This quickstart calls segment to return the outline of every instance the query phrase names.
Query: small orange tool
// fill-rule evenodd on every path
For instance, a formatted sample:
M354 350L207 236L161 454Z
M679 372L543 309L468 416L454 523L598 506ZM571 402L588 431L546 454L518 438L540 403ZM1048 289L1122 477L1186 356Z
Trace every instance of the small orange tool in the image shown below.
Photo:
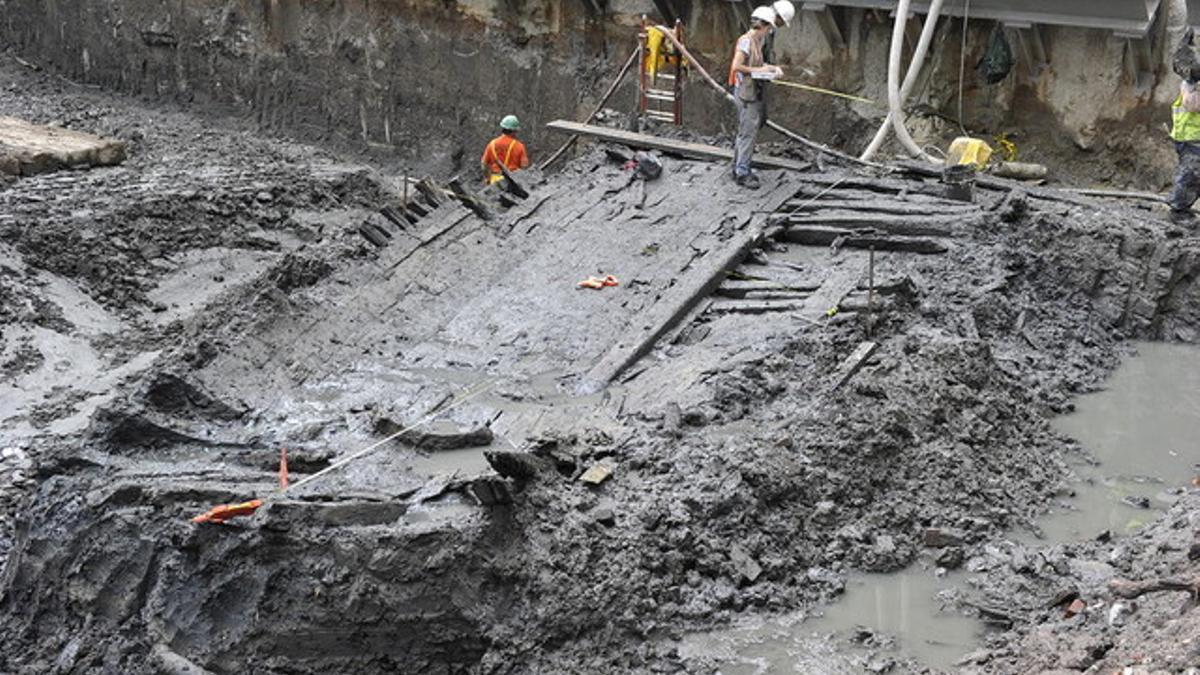
M192 523L202 523L207 522L224 523L233 518L253 515L263 504L262 500L256 499L242 503L221 505L213 508L207 512L192 518Z
M608 275L603 278L591 277L577 283L579 287L599 290L605 287L612 287L621 285L619 281L614 275Z

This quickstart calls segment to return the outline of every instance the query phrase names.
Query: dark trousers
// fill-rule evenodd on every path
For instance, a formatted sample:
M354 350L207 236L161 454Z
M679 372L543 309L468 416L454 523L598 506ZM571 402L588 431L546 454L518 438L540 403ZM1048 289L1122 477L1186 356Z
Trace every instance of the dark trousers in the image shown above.
M1192 206L1200 197L1200 143L1192 142L1175 142L1178 158L1178 163L1175 173L1173 190L1169 200L1172 211L1190 211Z

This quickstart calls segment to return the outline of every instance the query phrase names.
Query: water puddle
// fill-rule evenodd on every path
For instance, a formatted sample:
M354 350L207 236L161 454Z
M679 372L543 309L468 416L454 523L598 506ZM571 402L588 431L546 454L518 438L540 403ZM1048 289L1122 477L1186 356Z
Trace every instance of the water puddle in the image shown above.
M1097 466L1082 463L1074 469L1082 480L1074 486L1077 496L1064 502L1039 523L1048 541L1058 541L1093 537L1107 529L1115 535L1128 534L1156 516L1156 511L1170 505L1170 490L1189 483L1198 472L1196 463L1200 458L1196 445L1200 435L1200 350L1193 346L1158 343L1139 343L1137 354L1124 362L1106 384L1104 390L1077 398L1075 412L1056 419L1053 426L1059 431L1077 440L1100 462Z
M781 673L861 673L866 652L859 654L845 648L846 640L865 628L876 634L895 637L895 656L913 658L931 667L950 669L956 660L976 647L983 627L975 621L964 617L951 608L943 613L937 593L954 587L961 579L953 574L939 578L930 571L913 568L899 573L862 575L848 580L845 594L836 604L814 611L813 616L802 613L766 618L756 616L730 628L686 636L679 647L683 658L705 656L718 661L722 675Z

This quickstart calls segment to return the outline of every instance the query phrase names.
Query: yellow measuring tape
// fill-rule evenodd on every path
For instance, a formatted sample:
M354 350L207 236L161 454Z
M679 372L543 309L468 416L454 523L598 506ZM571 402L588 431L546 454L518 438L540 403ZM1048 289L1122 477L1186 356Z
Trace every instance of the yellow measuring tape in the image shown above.
M840 92L813 86L779 80L771 80L772 83L779 85L842 98L872 105L878 105L875 101L866 98Z

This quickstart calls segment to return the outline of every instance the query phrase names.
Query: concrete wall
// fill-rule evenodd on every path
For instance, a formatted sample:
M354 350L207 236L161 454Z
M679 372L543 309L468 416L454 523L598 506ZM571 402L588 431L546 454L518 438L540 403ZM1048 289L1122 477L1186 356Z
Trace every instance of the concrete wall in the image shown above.
M640 13L653 11L650 0L607 0L608 15L593 18L581 0L0 0L0 43L76 79L139 95L253 115L266 129L354 149L370 149L399 163L445 171L474 170L478 155L502 114L521 115L534 156L550 152L562 138L537 129L542 122L588 110L633 46ZM1177 84L1165 61L1186 13L1183 0L1169 0L1153 36L1156 73L1147 88L1131 78L1131 44L1101 31L1058 28L1043 29L1049 65L1036 70L1024 58L1005 83L982 85L973 73L994 24L974 21L969 30L965 61L960 61L961 21L943 20L916 101L945 116L912 120L916 134L939 146L957 132L957 119L960 63L967 64L962 86L965 123L980 134L1014 132L1028 159L1076 169L1079 155L1099 165L1127 164L1105 180L1149 184L1163 181L1171 155L1160 128ZM790 78L856 92L883 102L891 18L884 12L839 9L837 17L849 48L834 53L809 11L797 25L779 32L777 47ZM772 116L817 139L857 153L882 114L881 108L782 90L773 97ZM714 0L690 3L689 42L719 79L727 66L731 42L742 29L733 4ZM690 125L704 133L731 129L731 112L693 78L686 113ZM634 94L630 86L614 100L614 107L631 110Z

